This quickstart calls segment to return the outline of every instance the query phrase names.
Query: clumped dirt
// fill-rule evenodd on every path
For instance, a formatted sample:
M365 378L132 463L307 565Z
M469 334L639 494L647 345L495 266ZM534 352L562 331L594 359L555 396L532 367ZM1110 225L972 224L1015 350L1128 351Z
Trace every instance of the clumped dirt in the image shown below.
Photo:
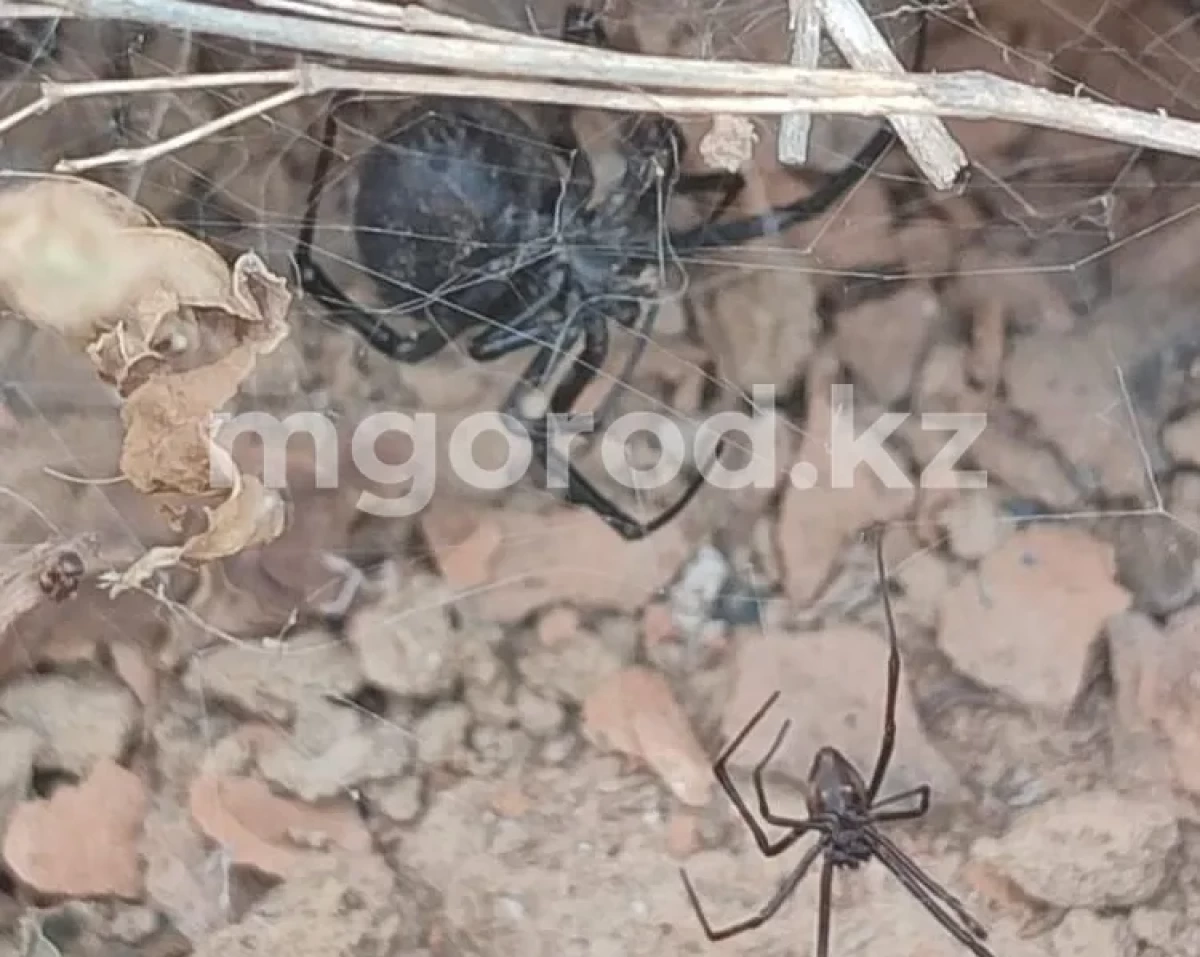
M684 865L718 925L760 908L802 851L764 859L713 777L709 763L773 690L783 694L732 762L741 789L785 720L791 728L765 777L773 806L800 814L812 754L833 744L868 774L882 730L887 636L866 528L882 521L905 668L888 792L931 784L931 813L889 833L989 927L996 957L1173 957L1200 952L1200 623L1196 603L1200 516L1195 164L1007 123L949 123L977 169L961 195L935 195L898 151L826 219L693 265L686 298L671 301L621 403L689 416L738 409L754 385L776 390L749 430L775 452L756 488L706 488L673 525L634 545L527 481L488 491L453 476L446 439L459 421L499 406L526 358L478 366L453 349L410 369L369 353L307 301L292 301L286 338L234 369L236 302L212 323L225 350L170 375L205 387L154 393L97 311L108 301L66 289L37 326L8 315L0 329L4 461L0 463L0 956L297 954L408 957L813 955L818 881L808 879L772 923L719 946L704 940L678 875ZM1172 3L1123 0L1096 17L1091 4L1004 3L935 23L931 67L983 69L1067 91L1079 82L1126 104L1188 113L1200 38ZM96 180L137 194L119 228L146 214L208 243L230 262L252 249L276 276L292 277L289 259L313 154L314 103L288 108L139 171L104 171ZM4 165L32 169L120 144L123 128L169 136L242 101L232 92L135 101L115 125L111 100L71 100L5 136ZM292 441L282 503L262 491L263 450L240 442L231 461L245 483L224 504L164 448L196 452L197 422L228 399L240 411L319 412L335 424L328 448ZM835 957L939 957L966 953L877 863L834 882ZM677 30L678 4L646 1L621 21L620 39L655 51L782 60L784 8L694 9L705 29ZM394 480L358 469L350 455L355 424L379 411L437 413L438 447L412 481L430 483L427 507L397 518L362 509L363 497L395 495ZM64 22L48 72L59 79L103 77L124 49L136 73L177 71L197 49L168 34ZM721 118L715 130L689 119L691 164L752 162L733 216L798 195L812 183L773 164L774 130ZM836 487L834 386L852 385L856 432L886 412L910 412L886 444L907 487L893 488L861 467L851 488ZM939 486L948 431L921 427L921 413L982 413L987 423L956 466L986 473L986 489ZM369 301L344 224L353 176L330 188L319 241L339 279ZM139 309L165 288L199 309L180 274L149 255L125 276ZM6 60L5 111L30 101L38 72ZM27 310L39 301L14 247L0 278ZM385 105L348 125L341 149L350 157L388 117ZM202 44L207 69L245 67L246 52ZM394 432L378 442L382 460L405 462L412 444ZM480 466L503 462L505 447L484 435L474 449ZM96 575L142 560L117 595ZM104 342L90 359L48 325ZM637 342L614 332L613 376ZM820 125L825 149L862 127ZM550 30L562 11L545 4L535 21ZM606 130L604 118L581 116L581 129ZM576 459L597 474L597 450Z

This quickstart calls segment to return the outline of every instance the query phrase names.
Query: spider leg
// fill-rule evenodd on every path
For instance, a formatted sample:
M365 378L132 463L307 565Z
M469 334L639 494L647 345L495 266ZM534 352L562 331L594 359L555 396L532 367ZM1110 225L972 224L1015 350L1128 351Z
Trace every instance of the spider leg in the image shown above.
M730 221L714 226L704 223L671 236L671 242L680 255L710 249L733 246L785 231L798 224L809 221L823 214L859 183L892 146L897 137L890 126L885 124L855 155L841 170L826 179L814 192L792 203L763 214ZM913 57L912 72L923 69L928 37L928 14L922 9L916 50Z
M550 353L568 351L577 339L575 335L568 335L568 341L561 344L542 341L537 335L538 321L552 306L563 290L565 275L558 270L550 279L545 288L526 304L522 312L511 319L489 327L472 338L467 354L474 360L484 362L496 359L523 348L539 345ZM527 378L523 377L522 386L532 385ZM546 372L544 368L538 376Z
M833 863L832 859L827 856L823 863L820 879L818 907L818 919L816 957L828 957L831 929Z
M921 817L926 814L930 806L931 790L929 785L921 785L912 789L892 795L872 805L870 809L870 818L874 823L882 822L908 820ZM916 808L878 813L879 809L899 803L915 796L919 799Z
M573 122L573 110L568 107L551 107L546 110L550 121L547 125L547 138L552 145L570 156L570 167L565 188L575 210L581 209L594 188L595 178L589 155L581 146ZM566 8L560 33L561 39L567 42L592 47L606 48L611 45L599 13L581 4L569 4Z
M808 195L788 205L763 213L714 225L703 223L671 236L670 241L680 255L711 249L735 246L766 236L784 232L794 226L812 220L826 212L862 180L895 142L896 136L886 125L840 170L830 176Z
M668 523L687 507L704 483L705 476L701 471L674 503L649 522L635 519L608 498L568 460L566 464L567 482L564 497L569 503L593 510L611 527L626 540L633 541L647 537ZM548 412L562 413L568 410L597 375L607 355L609 346L607 322L598 317L582 319L584 345L564 380L552 395ZM531 437L535 452L546 461L551 451L546 427L547 416L531 423ZM719 455L722 447L719 442L713 456Z
M879 832L871 830L866 837L876 857L949 933L978 957L996 957L983 942L988 936L985 928L968 913L960 901L920 869L900 848Z
M716 205L705 220L705 224L711 224L723 216L747 184L744 177L741 173L728 173L719 172L691 173L680 176L675 185L675 192L679 195L691 195L697 193L720 192L720 197ZM681 153L685 150L681 142Z
M755 766L752 773L752 778L758 803L759 814L770 824L796 829L784 841L789 843L801 834L814 829L820 830L827 826L824 820L817 818L796 819L777 814L770 810L766 794L764 775L765 769L777 752L792 724L789 718L782 725L771 746L764 756Z
M704 912L696 892L684 868L679 869L689 900L707 938L716 942L759 927L775 915L792 895L811 867L813 863L826 847L828 839L824 838L807 851L795 868L782 880L774 894L758 912L742 920L718 929L713 927ZM827 858L822 875L824 885L825 873L830 865Z
M790 821L785 824L793 829L773 844L739 793L728 771L728 761L743 743L748 735L780 697L780 692L776 691L766 701L725 748L714 763L713 769L719 784L750 831L760 852L767 857L778 856L794 844L802 834L823 828L823 822L813 821ZM760 810L765 808L765 799L762 795L760 785L762 768L774 753L782 737L782 732L772 748L755 769L754 782L759 795Z
M889 654L883 738L870 783L867 789L867 805L873 804L881 786L894 750L896 727L895 713L897 702L901 666L896 626L891 602L883 553L883 528L876 528L875 535L877 573L881 587L889 645Z

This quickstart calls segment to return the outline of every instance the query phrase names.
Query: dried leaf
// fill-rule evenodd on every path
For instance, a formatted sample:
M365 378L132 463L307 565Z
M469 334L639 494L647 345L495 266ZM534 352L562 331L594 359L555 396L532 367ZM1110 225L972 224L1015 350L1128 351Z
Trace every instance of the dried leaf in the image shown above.
M250 866L264 873L283 878L293 874L312 857L314 847L326 844L361 853L370 848L370 837L350 804L319 807L274 795L266 783L253 778L205 773L196 778L190 790L190 808L194 821L206 835L226 848L235 865Z
M230 268L214 250L186 233L158 226L150 215L119 195L82 179L42 178L0 193L0 299L34 324L54 329L81 345L102 378L117 385L125 430L119 467L132 486L143 493L198 496L220 491L226 496L221 504L206 509L208 528L182 545L153 549L108 583L121 587L144 581L152 572L184 560L206 563L274 539L284 528L284 501L256 479L242 476L229 455L213 443L214 414L232 399L261 356L274 350L286 336L290 297L285 280L272 274L253 252L245 254ZM198 335L173 335L188 330Z
M49 800L23 802L15 810L4 838L3 855L6 863L21 880L42 893L80 897L108 895L134 899L143 892L138 841L148 797L140 777L107 759L98 763L81 785L60 787Z
M172 490L190 494L201 494L213 488L212 461L212 414L236 395L239 384L252 369L253 358L238 350L213 364L176 375L157 375L129 397L122 411L126 432L120 463L121 472L140 490L149 493Z
M278 493L265 487L258 478L234 473L235 486L229 497L215 509L205 509L208 521L206 530L190 538L182 546L163 546L152 548L119 575L108 579L112 595L142 583L158 570L168 568L184 560L203 563L235 555L248 548L270 542L281 534L285 526L286 504ZM229 458L221 449L214 447L213 452Z
M701 807L707 804L711 786L711 774L705 754L695 736L687 717L664 678L648 668L635 666L618 671L592 692L584 703L585 734L595 744L643 761L665 782L679 800L690 806Z
M206 282L229 272L217 254L199 241L177 231L144 224L150 216L114 199L114 195L82 180L58 178L41 180L0 193L0 295L11 308L35 324L51 328L71 338L90 341L106 328L136 312L138 303L155 290L171 290L184 305L188 297L204 293Z
M182 548L182 557L201 562L206 562L233 555L247 548L271 541L282 532L285 518L285 503L279 494L265 487L259 479L253 476L242 476L232 496L215 509L207 510L209 524L206 531L188 540Z

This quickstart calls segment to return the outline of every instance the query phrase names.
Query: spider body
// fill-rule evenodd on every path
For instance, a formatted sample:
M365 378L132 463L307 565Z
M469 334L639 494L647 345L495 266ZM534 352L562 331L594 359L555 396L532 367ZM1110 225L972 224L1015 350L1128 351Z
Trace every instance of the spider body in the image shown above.
M411 114L390 136L374 145L362 158L355 210L355 233L360 261L370 272L381 299L387 306L406 311L414 309L462 276L477 272L490 256L527 247L549 233L545 210L552 208L561 172L551 150L512 111L483 102L426 100L416 103ZM504 304L511 288L502 276L448 294L445 298L467 313L488 314Z
M781 695L774 692L726 747L714 764L715 776L749 830L760 852L770 858L784 853L803 836L815 833L818 837L759 912L723 928L713 928L684 869L680 872L687 895L708 940L720 941L761 926L777 914L819 858L823 859L820 873L816 957L830 957L832 875L837 869L855 870L874 859L882 863L954 938L977 957L996 957L986 945L987 931L949 891L939 885L882 832L878 825L923 817L930 805L931 790L927 784L882 798L878 796L894 749L896 728L895 715L900 676L900 657L883 558L881 530L876 530L876 563L881 584L889 644L888 677L884 713L884 732L869 784L847 758L835 748L823 746L816 753L809 772L806 796L807 818L794 818L772 811L765 791L764 772L790 730L790 719L784 722L769 749L753 769L752 778L759 815L768 823L788 830L773 842L732 783L727 762Z
M865 818L868 807L866 785L855 767L835 748L823 746L816 753L809 774L811 788L807 803L810 814L815 817L826 815L851 818L861 817Z
M804 198L761 215L714 224L743 186L741 176L722 173L681 174L678 162L684 151L682 131L667 117L651 114L621 117L618 139L623 168L614 186L600 194L587 152L579 145L569 109L546 105L531 109L536 125L490 100L418 99L400 124L362 158L354 211L357 252L379 291L384 311L371 311L351 301L311 257L317 208L329 170L337 128L334 108L328 112L296 252L302 288L379 352L404 363L421 362L461 337L469 358L488 362L527 349L533 356L503 408L527 433L540 464L563 458L548 442L549 416L568 413L605 365L612 328L637 328L638 342L622 376L630 373L654 327L666 268L703 249L730 247L783 230L823 213L866 175L895 139L884 126L845 167ZM627 540L640 539L672 520L698 492L705 478L701 469L677 501L650 522L635 519L610 500L568 461L563 495L568 502L590 508ZM675 231L666 226L669 199L675 194L721 192L715 213L701 225ZM609 40L595 10L569 5L561 32L568 42L606 46ZM385 315L407 313L412 331L400 331ZM923 17L915 59L921 63L925 37ZM720 456L720 440L710 454Z
M657 230L656 211L641 202L654 187L644 163L630 164L618 190L597 199L572 174L570 156L552 146L517 113L489 101L426 99L415 102L395 131L363 156L355 208L356 240L360 260L372 276L382 301L396 311L411 313L427 324L462 325L471 331L471 348L490 358L521 330L527 337L514 340L522 347L560 329L564 313L615 296L629 299L615 314L608 303L603 319L627 326L639 316L641 299L653 291L641 278L646 269L643 235ZM622 139L637 145L656 137L641 124ZM487 316L528 314L528 323L488 323ZM536 310L524 309L530 301L546 305ZM590 321L586 309L579 324Z
M870 858L870 846L863 841L859 832L863 823L869 821L869 802L865 783L856 768L835 748L824 746L817 751L810 770L808 779L810 783L806 801L810 819L824 819L830 822L830 850L835 866L855 869Z

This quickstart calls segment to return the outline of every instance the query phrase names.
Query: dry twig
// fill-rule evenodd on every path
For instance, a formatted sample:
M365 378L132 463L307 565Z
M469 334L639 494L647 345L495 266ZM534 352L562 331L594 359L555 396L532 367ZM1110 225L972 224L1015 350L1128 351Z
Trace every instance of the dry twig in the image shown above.
M908 93L881 96L847 95L711 95L659 94L525 81L360 71L309 64L292 69L145 78L130 80L43 84L40 99L0 120L0 134L66 100L96 96L286 84L287 88L169 139L143 147L119 149L98 156L60 161L57 172L76 172L108 166L149 162L290 102L320 93L342 90L394 95L492 96L506 100L632 111L658 110L679 114L749 114L778 115L800 110L838 114L881 115L906 112L931 113L975 119L996 118L1065 130L1112 139L1200 158L1200 124L1097 103L1089 103L977 74L910 78L919 86L928 83L930 96ZM989 89L992 79L1011 92ZM870 75L841 71L843 76L857 78Z
M253 5L265 9L273 9L305 14L343 22L418 33L464 37L508 43L544 44L556 42L537 36L504 29L429 10L416 4L397 5L369 0L249 0Z
M857 69L904 75L907 71L857 0L815 0L822 25L850 65ZM889 116L890 121L905 144L913 161L935 185L944 188L951 186L968 163L966 155L940 120L935 117L909 116Z
M556 41L499 43L471 38L403 34L366 27L208 5L187 0L61 0L64 7L84 16L127 20L325 54L468 75L436 76L341 70L311 65L292 71L268 71L293 87L174 139L145 148L108 154L102 164L143 162L286 102L335 88L401 94L439 93L444 95L572 105L622 111L662 110L669 113L778 115L801 110L833 114L934 116L1021 123L1200 158L1200 123L1043 90L980 71L939 74L893 75L845 70L807 70L791 66L731 61L708 61L615 52ZM10 128L24 116L47 109L45 97L17 118L0 121L0 129ZM141 87L109 88L108 93L171 89L140 79ZM202 89L213 77L161 78L199 80L183 88ZM47 88L61 100L66 85Z
M789 0L789 16L790 41L789 64L806 69L814 69L818 67L822 29L817 0ZM781 117L778 131L777 158L781 164L799 166L807 162L812 123L812 115L806 112L794 112Z
M75 14L52 5L39 3L24 3L15 2L0 4L0 11L4 18L17 20L26 19L51 19L60 17L73 18Z

